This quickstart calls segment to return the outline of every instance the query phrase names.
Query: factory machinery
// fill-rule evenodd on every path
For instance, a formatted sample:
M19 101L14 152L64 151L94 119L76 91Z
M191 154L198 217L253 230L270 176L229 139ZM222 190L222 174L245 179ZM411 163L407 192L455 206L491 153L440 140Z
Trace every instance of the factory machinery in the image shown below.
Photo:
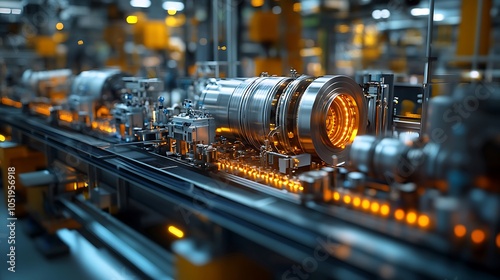
M44 219L69 218L78 222L78 229L97 245L106 247L144 278L275 279L418 279L425 278L448 279L492 279L500 275L500 178L498 174L500 149L500 94L498 87L477 83L460 86L451 94L433 98L429 103L427 123L422 124L425 133L416 133L415 124L397 129L394 107L397 101L391 75L368 75L358 83L346 76L309 77L292 72L289 77L271 76L265 73L258 77L242 79L211 79L195 100L184 100L180 112L167 103L161 81L130 77L118 70L91 70L72 78L61 72L69 86L68 95L58 101L16 97L15 90L2 98L1 118L13 141L42 152L46 156L47 169L19 174L19 180L28 190L44 184Z

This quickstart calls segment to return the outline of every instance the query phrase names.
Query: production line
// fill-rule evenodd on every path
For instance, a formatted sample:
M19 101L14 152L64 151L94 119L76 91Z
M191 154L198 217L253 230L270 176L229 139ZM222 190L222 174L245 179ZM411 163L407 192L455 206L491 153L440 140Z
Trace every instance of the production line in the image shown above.
M12 139L43 152L49 163L46 170L19 174L23 186L46 185L51 215L62 215L77 220L89 233L119 254L145 276L155 279L180 273L195 273L186 268L200 265L193 255L204 254L203 263L217 266L217 259L237 253L261 256L253 260L247 256L241 262L256 262L268 277L274 278L281 273L295 278L299 272L285 269L297 262L305 273L349 279L370 277L395 278L447 277L450 271L462 275L488 278L498 273L499 249L498 218L489 209L499 206L497 166L495 155L498 151L498 89L485 85L470 85L458 89L451 95L432 99L429 106L428 138L418 137L418 132L396 132L386 125L396 117L388 111L388 103L396 101L388 83L373 87L374 81L359 84L345 76L316 77L292 75L288 77L263 75L254 78L209 80L196 102L185 99L181 112L177 115L161 95L162 83L154 79L131 78L116 70L91 70L74 77L66 100L57 104L19 101L4 96L1 118L10 128ZM124 226L120 221L141 233L148 227L167 229L172 225L183 239L165 241L171 246L156 248L151 242L169 238L147 234L131 243L109 228L108 223ZM458 104L475 110L473 114L454 123L441 116ZM164 266L156 254L180 257L187 264ZM95 229L99 225L108 229L118 242L106 243L109 236ZM318 244L323 246L321 260L311 258ZM131 252L140 253L145 263L137 262ZM122 252L122 246L142 249ZM156 217L147 223L151 211Z
M233 0L195 1L131 1L95 0L83 5L69 1L31 1L0 3L0 23L41 12L44 4L54 9L45 11L58 20L36 23L36 37L26 39L26 45L35 48L37 62L30 66L29 52L7 52L0 40L0 164L8 230L6 239L0 229L0 245L7 240L7 268L1 267L7 279L38 276L53 279L357 279L499 279L500 273L500 93L496 42L487 43L486 36L498 37L495 0L453 1L389 1L367 0L345 1L237 1ZM27 271L24 240L25 234L43 260L51 264L75 258L79 268L69 273L70 265L49 272L32 263ZM87 242L99 256L81 252ZM103 42L92 32L103 31ZM113 275L101 267L122 271ZM28 24L19 20L20 33ZM78 273L82 267L95 274ZM404 59L393 59L404 52Z

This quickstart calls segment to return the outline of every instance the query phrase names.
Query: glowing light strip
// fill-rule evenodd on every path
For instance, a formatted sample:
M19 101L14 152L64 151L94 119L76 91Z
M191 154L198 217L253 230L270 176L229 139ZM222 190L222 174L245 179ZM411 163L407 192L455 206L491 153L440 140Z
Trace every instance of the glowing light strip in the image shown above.
M168 231L172 234L178 238L183 238L184 236L184 232L178 228L172 225L168 227Z
M391 207L387 203L360 196L349 194L343 194L337 191L334 191L332 196L335 203L339 203L345 206L360 210L374 214L387 218L392 217L397 221L406 223L409 225L416 225L423 229L428 228L431 224L431 220L429 216L425 214L414 211L410 211L406 213L401 209L396 209L391 213Z
M218 170L225 172L260 183L280 189L284 189L291 192L296 193L302 193L304 189L300 182L292 178L288 178L288 176L275 173L271 171L262 170L243 164L226 160L222 160L217 163Z

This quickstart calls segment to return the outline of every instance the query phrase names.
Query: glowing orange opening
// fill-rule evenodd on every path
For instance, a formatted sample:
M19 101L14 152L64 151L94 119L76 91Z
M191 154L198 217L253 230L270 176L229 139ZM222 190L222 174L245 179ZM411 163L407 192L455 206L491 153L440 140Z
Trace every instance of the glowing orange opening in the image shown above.
M358 131L359 115L358 108L353 97L345 94L340 94L333 99L328 109L326 120L326 127L327 135L331 145L336 148L344 148L353 141Z

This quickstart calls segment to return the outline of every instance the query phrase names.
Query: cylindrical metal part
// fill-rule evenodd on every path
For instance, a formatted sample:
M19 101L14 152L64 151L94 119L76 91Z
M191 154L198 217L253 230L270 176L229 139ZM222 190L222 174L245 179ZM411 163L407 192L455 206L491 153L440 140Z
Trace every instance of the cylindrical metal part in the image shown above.
M321 170L327 172L328 174L329 180L330 182L329 187L334 188L336 187L336 179L337 173L335 168L327 166L326 166L321 169Z
M214 78L207 86L203 93L202 99L198 102L198 107L205 109L215 118L216 126L220 130L218 134L223 136L232 138L233 136L230 132L228 125L230 117L229 116L229 102L235 90L245 79L238 79L222 80L216 81Z
M308 153L319 158L327 163L332 165L332 155L337 155L340 161L345 161L346 157L345 147L352 142L355 136L364 133L366 126L366 114L365 98L360 87L350 78L343 76L326 76L315 79L307 76L296 77L272 77L259 77L242 80L222 80L208 85L201 98L201 107L213 115L217 126L217 134L227 138L240 140L258 149L267 140L274 144L280 153L289 154Z
M372 168L372 159L375 145L377 141L375 137L367 135L361 135L356 138L350 148L350 161L352 165L356 166L357 169L363 172L368 173Z
M45 185L57 182L57 178L54 174L47 170L41 170L43 171L39 171L24 173L19 174L19 178L22 184L27 187L38 186Z
M361 186L365 181L365 176L363 173L359 172L349 172L347 175L347 181L348 181L350 185L349 187L352 188L357 188Z
M207 159L205 161L208 163L213 163L217 161L217 151L216 149L212 147L208 147L205 151L204 157Z
M301 174L300 176L299 174L299 179L303 187L303 193L308 194L314 194L316 188L318 188L318 184L314 178L306 175L307 174Z
M124 83L122 79L125 75L118 69L105 69L103 70L92 70L83 72L75 78L71 88L71 93L68 99L68 102L71 110L76 111L84 111L89 112L89 117L92 122L95 119L97 110L101 107L111 108L113 103L120 101L121 97L120 91L124 88Z
M315 180L315 182L319 183L319 190L323 190L324 188L328 188L330 184L330 177L328 176L328 172L327 172L323 170L312 170L314 171L309 171L305 174L307 174L307 176L313 177Z
M352 164L361 171L380 179L388 179L387 176L397 176L393 179L396 179L400 177L404 170L400 169L404 160L406 160L406 153L409 148L402 142L397 139L391 138L376 139L375 137L365 135L356 138L350 148L350 159Z
M70 79L72 75L72 71L69 69L60 69L44 71L34 71L30 69L24 71L21 80L21 84L27 89L33 92L36 97L42 97L40 96L51 97L49 96L45 96L46 92L44 91L42 83L44 82L46 84L43 86L61 87L63 88L59 89L65 92L69 89Z
M328 174L326 171L318 170L314 170L303 173L299 176L299 180L304 183L305 188L304 191L306 193L318 195L322 194L324 189L329 187L330 182Z

